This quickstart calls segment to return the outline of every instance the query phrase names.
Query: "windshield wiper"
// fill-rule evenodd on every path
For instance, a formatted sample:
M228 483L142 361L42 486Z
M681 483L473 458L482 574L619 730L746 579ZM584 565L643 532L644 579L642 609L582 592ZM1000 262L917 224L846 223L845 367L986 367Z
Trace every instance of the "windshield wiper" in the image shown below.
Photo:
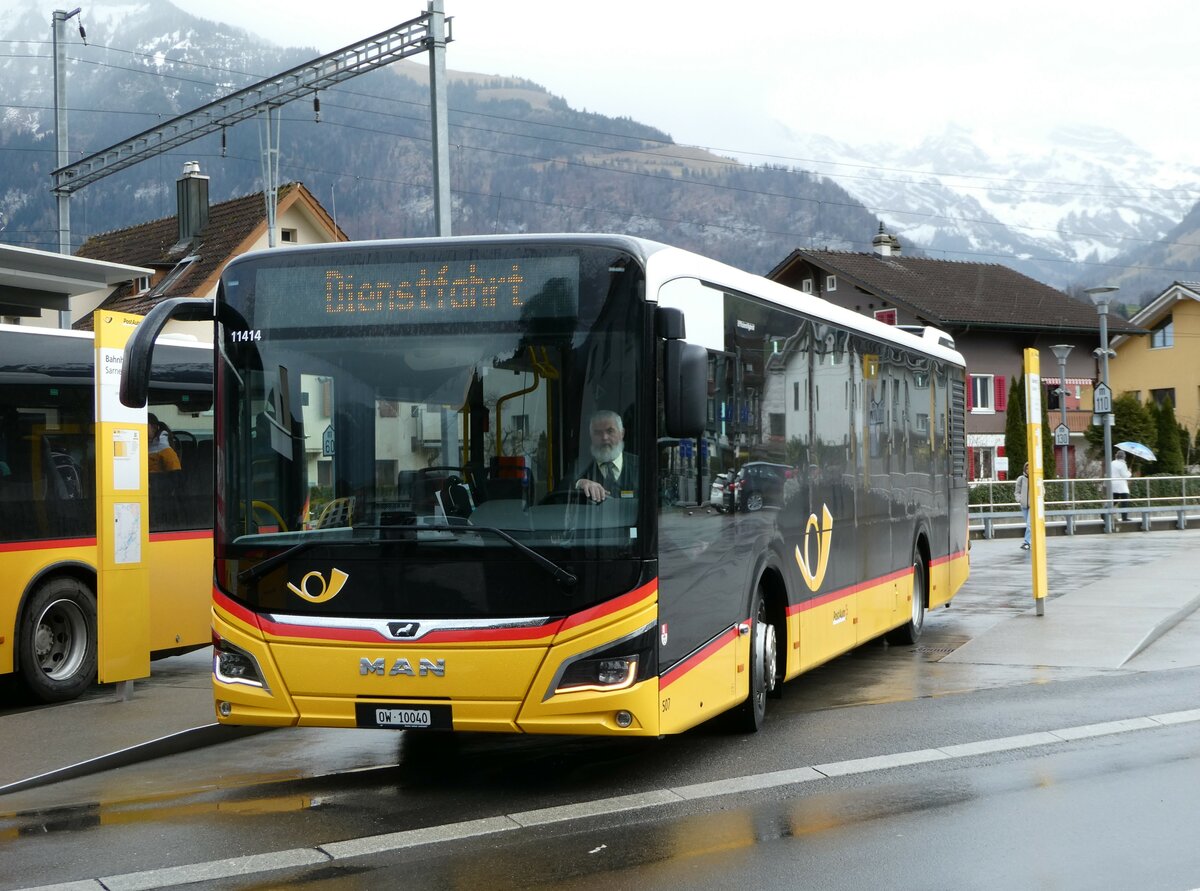
M304 551L320 545L340 545L357 543L351 540L331 540L327 538L320 538L299 542L267 558L250 568L239 573L237 577L240 582L253 583L279 565L285 562L290 558Z
M447 524L421 524L419 525L388 525L356 526L355 529L384 530L394 532L398 531L431 532L486 532L494 534L505 541L551 575L564 586L573 587L578 581L576 576L535 550L524 544L500 528L488 526Z

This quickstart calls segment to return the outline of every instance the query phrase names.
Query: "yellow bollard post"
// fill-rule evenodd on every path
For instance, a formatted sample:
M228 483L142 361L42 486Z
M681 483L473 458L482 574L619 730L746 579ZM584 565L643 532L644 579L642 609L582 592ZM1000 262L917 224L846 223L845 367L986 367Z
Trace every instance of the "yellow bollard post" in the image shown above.
M1032 584L1037 616L1044 615L1044 605L1047 592L1046 544L1044 514L1044 473L1042 453L1042 445L1040 355L1038 349L1024 349L1024 374L1026 417L1026 441L1029 467L1029 521L1031 529L1031 546Z

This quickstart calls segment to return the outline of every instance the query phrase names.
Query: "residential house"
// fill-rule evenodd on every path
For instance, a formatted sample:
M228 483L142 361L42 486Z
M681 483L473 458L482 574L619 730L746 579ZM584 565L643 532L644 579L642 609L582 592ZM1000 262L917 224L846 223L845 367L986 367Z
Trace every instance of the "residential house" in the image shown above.
M244 253L269 246L266 210L263 193L256 193L209 206L209 178L200 174L197 162L187 162L177 184L177 215L93 236L77 252L76 257L146 268L152 272L111 289L71 299L70 307L72 328L92 330L92 312L100 307L142 315L159 302L170 297L214 297L221 271L229 260ZM280 186L277 201L277 244L283 249L290 245L346 241L348 237L301 182ZM211 337L211 324L172 322L167 329L176 333L190 332L205 340ZM46 311L37 319L26 320L22 323L58 327L58 314Z
M143 315L164 299L179 297L212 298L216 294L220 274L230 260L249 251L268 247L267 212L262 192L208 205L208 177L200 175L196 162L187 163L177 184L177 215L89 238L77 253L79 257L125 264L150 272L107 292L102 299L72 301L73 328L91 330L94 310L100 308ZM300 183L287 183L278 188L276 210L276 250L286 251L292 246L349 240L312 194ZM302 375L300 400L306 429L320 431L328 427L332 403L319 377ZM313 436L305 443L311 480L330 478L332 461L322 453L321 436ZM204 343L212 339L212 322L171 322L165 330L167 334L190 336ZM189 430L202 429L210 417L187 420Z
M1110 362L1110 380L1115 396L1130 392L1143 401L1153 400L1160 404L1169 398L1174 406L1177 421L1194 435L1200 424L1200 366L1192 349L1200 340L1200 282L1178 282L1173 283L1131 319L1130 323L1149 332L1145 337L1117 336L1111 344L1117 355Z
M881 228L870 253L795 249L768 274L769 278L890 324L936 327L951 335L967 363L969 412L966 425L971 479L1003 479L1008 471L1004 450L1007 399L1011 378L1022 373L1024 348L1037 348L1040 353L1041 380L1053 427L1060 420L1060 372L1051 345L1064 344L1073 347L1067 360L1064 386L1070 440L1065 460L1075 477L1077 457L1084 453L1083 432L1091 422L1093 388L1098 379L1099 316L1095 308L1000 264L951 261L903 255L898 239ZM1110 316L1109 334L1139 334L1139 327ZM1057 461L1062 474L1063 449L1059 449Z

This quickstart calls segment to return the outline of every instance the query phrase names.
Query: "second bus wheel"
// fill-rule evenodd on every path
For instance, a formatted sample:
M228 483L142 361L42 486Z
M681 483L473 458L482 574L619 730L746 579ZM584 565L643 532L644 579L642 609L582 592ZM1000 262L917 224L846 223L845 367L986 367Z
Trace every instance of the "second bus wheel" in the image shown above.
M751 733L760 730L765 720L767 697L773 694L779 682L777 667L777 635L775 626L769 621L767 604L760 587L756 592L751 607L751 623L749 695L746 700L736 711L736 723L741 731Z
M913 563L913 581L910 605L910 615L905 624L889 632L886 637L887 641L892 644L905 645L915 644L921 636L925 617L925 606L928 596L928 575L924 558L919 548L914 544Z
M96 680L97 658L96 627L96 598L89 588L77 579L62 577L46 581L34 591L25 605L18 630L19 671L22 684L41 702L58 702L77 698Z

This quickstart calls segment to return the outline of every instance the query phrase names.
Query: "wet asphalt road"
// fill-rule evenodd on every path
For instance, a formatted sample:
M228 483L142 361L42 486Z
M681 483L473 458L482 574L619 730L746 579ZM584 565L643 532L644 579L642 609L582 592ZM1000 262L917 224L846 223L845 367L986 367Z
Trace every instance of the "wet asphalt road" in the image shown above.
M1098 671L1013 665L951 665L938 661L970 638L1030 606L1028 557L1009 540L975 544L973 577L950 609L932 613L918 647L866 646L789 684L782 700L772 703L766 731L747 738L713 725L661 741L411 736L379 731L284 730L0 798L0 889L26 887L253 854L263 854L619 796L648 796L671 788L1028 734L1200 708L1200 669ZM373 888L388 884L425 888L590 887L713 888L750 880L764 887L920 887L1193 888L1200 886L1200 849L1194 844L1195 804L1200 796L1200 724L1194 722L816 779L551 823L473 838L204 883L218 888L285 887ZM1152 586L1154 564L1195 541L1196 532L1142 535L1050 540L1051 601L1098 572L1144 563ZM1186 650L1189 642L1172 632L1161 645Z

